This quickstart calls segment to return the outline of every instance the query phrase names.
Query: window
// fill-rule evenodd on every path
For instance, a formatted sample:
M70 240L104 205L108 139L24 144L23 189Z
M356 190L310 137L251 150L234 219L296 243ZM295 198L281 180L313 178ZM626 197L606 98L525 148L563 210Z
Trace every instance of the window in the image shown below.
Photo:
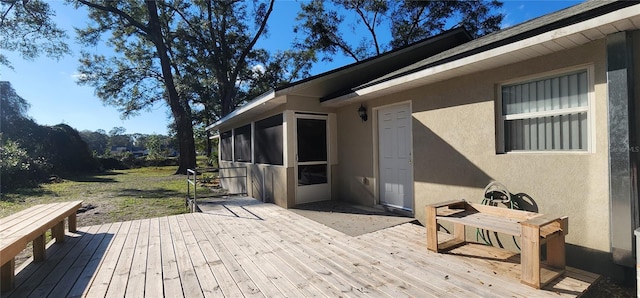
M231 131L228 131L220 133L220 156L221 160L228 161L232 161L232 133Z
M251 157L252 153L251 146L251 124L234 129L234 158L236 162L251 162Z
M255 163L277 165L283 165L283 114L279 114L274 116L255 122L254 129L255 127Z
M587 70L566 73L562 75L501 86L501 116L500 121L502 126L501 137L504 147L504 152L521 151L587 151L589 147L589 83Z

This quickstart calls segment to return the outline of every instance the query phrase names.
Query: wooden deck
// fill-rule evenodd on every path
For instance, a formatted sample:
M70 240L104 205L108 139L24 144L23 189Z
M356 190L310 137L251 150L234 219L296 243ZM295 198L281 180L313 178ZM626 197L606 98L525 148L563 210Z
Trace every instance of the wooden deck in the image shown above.
M64 244L51 244L46 262L26 263L17 269L16 289L6 297L74 297L78 296L97 297L201 297L205 296L298 297L361 297L490 297L573 297L581 294L598 276L572 268L562 279L543 290L537 290L519 283L519 262L514 254L477 245L469 245L455 249L448 254L437 254L426 250L425 228L409 223L355 237L348 236L316 222L271 204L238 205L231 204L214 213L197 213L79 228Z

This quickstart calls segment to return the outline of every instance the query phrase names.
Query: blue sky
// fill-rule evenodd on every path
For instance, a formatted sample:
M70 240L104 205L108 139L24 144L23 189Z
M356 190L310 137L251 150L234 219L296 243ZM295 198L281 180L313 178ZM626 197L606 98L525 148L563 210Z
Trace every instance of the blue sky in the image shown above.
M77 11L60 0L48 2L57 13L55 20L60 27L67 30L73 54L57 61L46 58L39 58L33 61L22 60L17 54L5 52L15 69L0 68L0 80L10 82L17 93L32 105L28 113L37 123L44 125L67 124L77 129L94 131L100 129L108 131L114 127L124 127L127 133L160 134L167 134L167 125L170 121L167 107L160 103L148 110L128 119L122 119L116 107L104 105L94 94L93 88L75 84L78 64L77 59L81 49L75 42L73 27L84 27L88 22L83 11ZM296 12L300 3L296 1L277 1L269 23L270 33L267 38L260 41L258 45L271 51L284 50L289 46L294 36L292 29L295 23ZM577 4L582 1L505 1L502 10L505 15L502 27L509 27L533 18ZM336 57L332 63L318 63L312 70L313 75L354 62L348 58ZM104 48L91 48L88 52L101 53L109 50Z

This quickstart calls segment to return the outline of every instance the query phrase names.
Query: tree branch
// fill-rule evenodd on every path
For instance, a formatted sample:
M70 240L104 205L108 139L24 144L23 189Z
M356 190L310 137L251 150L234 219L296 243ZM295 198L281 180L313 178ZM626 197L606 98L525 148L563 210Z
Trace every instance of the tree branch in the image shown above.
M15 5L18 2L16 1L15 0L3 14L1 19L0 20L0 27L3 27L6 17L11 10Z
M245 59L246 57L254 47L265 28L266 28L267 22L273 9L274 4L275 0L270 0L269 7L261 23L258 31L257 31L249 45L244 49L242 53L238 58L238 64L233 72L232 77L234 80L238 76L239 70L243 68L243 63L245 63Z
M76 0L79 2L91 8L107 12L110 12L115 14L121 18L127 20L130 24L143 31L146 35L150 35L149 27L139 22L133 18L129 15L113 6L105 6L97 4L84 0Z
M364 13L360 7L356 7L356 11L357 13L361 18L363 22L371 34L373 39L376 50L376 54L380 55L380 50L377 38L377 36L373 27L368 20L364 14ZM374 18L373 22L375 25L375 21L377 14L377 10L374 14Z

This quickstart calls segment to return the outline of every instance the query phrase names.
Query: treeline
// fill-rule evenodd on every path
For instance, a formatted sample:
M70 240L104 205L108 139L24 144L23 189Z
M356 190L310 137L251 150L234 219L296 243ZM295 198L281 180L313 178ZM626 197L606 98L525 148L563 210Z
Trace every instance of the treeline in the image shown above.
M39 125L26 114L30 104L18 95L9 82L0 81L0 191L4 193L18 188L34 186L56 175L61 176L112 169L119 169L151 165L170 165L177 164L174 158L167 158L172 152L172 138L160 135L124 134L124 128L115 128L108 134L101 131L92 132L88 131L79 132L65 123L52 126ZM133 149L144 148L138 156L134 155Z
M175 137L156 134L125 134L126 130L121 127L115 127L107 133L103 130L90 131L84 130L80 132L80 136L86 143L89 149L92 153L100 162L103 169L122 169L147 166L154 166L177 165L177 161L175 158L178 154L175 143L176 143Z
M175 137L156 134L142 134L138 133L130 134L125 134L126 130L121 127L115 127L107 133L106 131L101 129L94 131L84 130L79 132L81 137L87 144L94 156L100 156L107 157L121 154L127 152L145 155L175 156L177 153L175 149L177 147Z

